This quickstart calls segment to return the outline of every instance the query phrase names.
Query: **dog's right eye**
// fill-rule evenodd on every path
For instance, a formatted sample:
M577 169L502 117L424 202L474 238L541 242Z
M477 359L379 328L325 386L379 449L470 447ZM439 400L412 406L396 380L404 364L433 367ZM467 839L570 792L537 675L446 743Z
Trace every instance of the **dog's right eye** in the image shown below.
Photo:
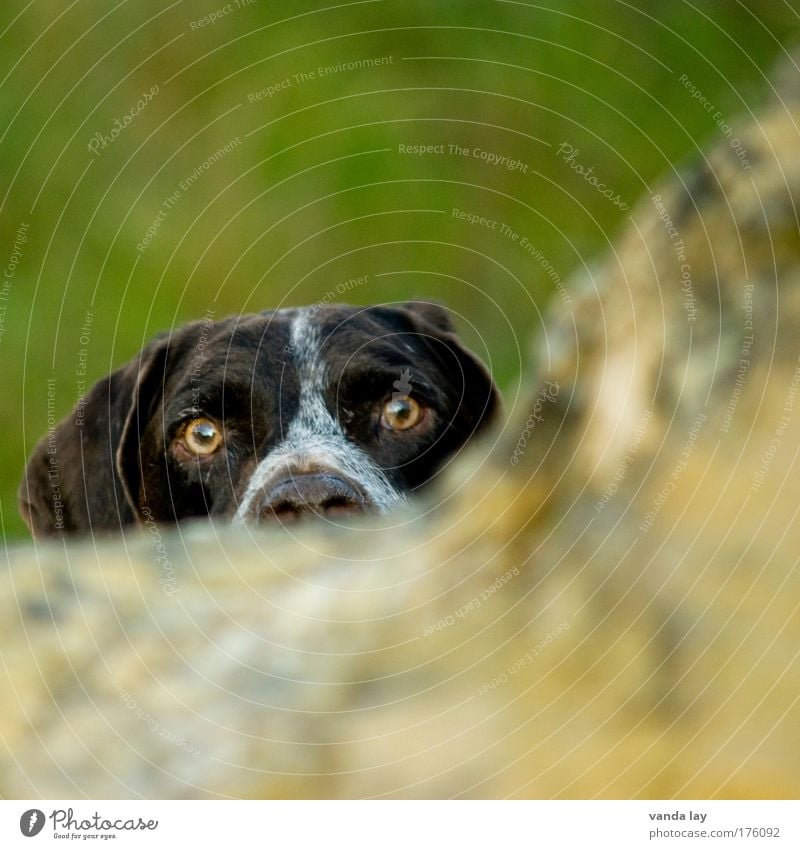
M222 435L217 425L208 418L197 418L190 421L183 427L179 436L183 446L191 453L198 456L206 456L215 452L219 447L222 441Z
M389 401L384 405L381 416L381 424L385 429L400 431L408 430L417 425L422 419L424 415L424 410L416 400L408 396L402 396Z

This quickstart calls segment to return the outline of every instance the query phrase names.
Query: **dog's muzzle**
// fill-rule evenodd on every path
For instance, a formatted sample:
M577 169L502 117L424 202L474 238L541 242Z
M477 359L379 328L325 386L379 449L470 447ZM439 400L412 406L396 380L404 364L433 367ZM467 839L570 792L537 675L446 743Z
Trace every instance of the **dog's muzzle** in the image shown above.
M366 496L355 484L339 474L325 471L306 473L297 471L281 478L265 490L262 499L255 504L250 516L256 521L278 520L283 523L293 522L303 518L322 517L339 518L370 510L371 506Z
M384 513L405 503L406 496L393 486L382 470L359 448L346 440L342 434L313 433L301 440L295 435L266 456L252 474L233 520L236 525L278 518L288 520L317 516L341 516L367 512Z

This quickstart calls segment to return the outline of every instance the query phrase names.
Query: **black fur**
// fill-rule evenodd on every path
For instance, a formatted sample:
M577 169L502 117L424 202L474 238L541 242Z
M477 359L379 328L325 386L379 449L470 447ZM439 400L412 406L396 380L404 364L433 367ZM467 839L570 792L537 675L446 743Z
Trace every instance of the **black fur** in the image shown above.
M19 495L21 513L35 535L109 531L148 519L171 522L194 516L232 516L256 466L281 441L296 410L300 391L291 342L291 311L277 311L229 318L209 324L194 323L152 341L135 359L95 385L85 398L81 417L77 408L40 442L28 464ZM354 307L328 306L311 309L322 343L320 353L327 377L324 403L338 419L348 439L363 448L399 491L411 492L428 483L445 462L491 419L498 406L497 391L484 365L457 340L447 311L438 305L414 302L398 306ZM411 371L411 395L432 411L427 426L414 433L392 433L377 425L376 413L390 396L403 370ZM214 457L188 460L173 448L176 434L183 421L201 414L221 423L225 445Z

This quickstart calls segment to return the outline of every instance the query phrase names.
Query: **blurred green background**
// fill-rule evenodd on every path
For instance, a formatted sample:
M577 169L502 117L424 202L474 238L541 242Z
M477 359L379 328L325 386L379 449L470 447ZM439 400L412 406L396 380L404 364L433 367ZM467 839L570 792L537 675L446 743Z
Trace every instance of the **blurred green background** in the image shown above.
M345 4L205 0L201 2L4 0L0 56L0 199L0 347L3 388L0 403L0 523L8 539L27 533L16 511L16 490L27 455L48 427L48 388L51 416L67 415L86 380L91 383L133 355L152 334L190 319L329 300L364 303L420 297L442 300L456 310L464 337L490 363L499 382L514 399L528 346L540 327L541 311L571 271L601 254L649 184L723 133L679 78L684 74L734 129L768 97L767 77L782 46L796 41L799 4L786 2L493 2L433 2L378 0ZM574 158L621 198L613 204L557 154L564 142L580 152ZM480 158L480 151L520 163L513 169ZM401 152L401 145L436 145L425 156ZM454 208L497 224L470 223L453 215ZM341 293L345 281L366 275L368 280Z

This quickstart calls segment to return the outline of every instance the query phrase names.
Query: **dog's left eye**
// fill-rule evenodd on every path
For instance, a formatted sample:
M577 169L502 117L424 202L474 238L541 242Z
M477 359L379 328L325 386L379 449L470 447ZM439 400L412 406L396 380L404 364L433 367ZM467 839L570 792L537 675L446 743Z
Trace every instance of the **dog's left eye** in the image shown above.
M384 405L381 417L381 426L391 430L407 430L418 424L423 417L423 409L417 401L410 397L405 396L390 400Z
M210 420L205 418L192 419L182 430L181 437L183 446L191 453L200 456L210 455L218 449L222 441L222 435L216 424Z

